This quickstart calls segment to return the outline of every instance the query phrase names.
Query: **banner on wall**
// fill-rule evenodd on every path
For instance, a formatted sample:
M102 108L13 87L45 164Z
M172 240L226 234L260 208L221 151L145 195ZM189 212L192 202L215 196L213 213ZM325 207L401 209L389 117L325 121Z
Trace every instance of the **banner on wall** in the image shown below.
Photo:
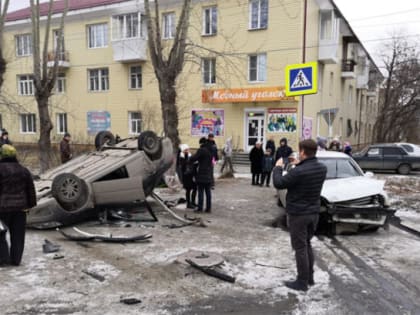
M191 117L191 136L206 136L210 133L212 133L216 136L224 136L224 109L193 109Z
M91 134L95 134L101 131L108 130L108 132L111 128L111 116L109 112L107 111L90 111L88 112L87 113L87 123L88 133Z
M297 126L297 108L269 108L267 112L267 119L268 123L267 128L269 133L291 133L296 132Z
M312 138L313 120L311 117L305 117L303 118L302 131L302 136L303 140L310 139Z

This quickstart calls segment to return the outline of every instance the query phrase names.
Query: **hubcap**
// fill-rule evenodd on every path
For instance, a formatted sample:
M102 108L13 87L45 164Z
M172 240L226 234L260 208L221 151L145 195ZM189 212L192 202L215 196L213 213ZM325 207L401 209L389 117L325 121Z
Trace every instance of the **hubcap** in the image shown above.
M80 188L76 180L70 178L66 178L68 179L65 179L61 187L60 191L63 197L63 199L65 199L68 201L74 201L74 199L78 196Z

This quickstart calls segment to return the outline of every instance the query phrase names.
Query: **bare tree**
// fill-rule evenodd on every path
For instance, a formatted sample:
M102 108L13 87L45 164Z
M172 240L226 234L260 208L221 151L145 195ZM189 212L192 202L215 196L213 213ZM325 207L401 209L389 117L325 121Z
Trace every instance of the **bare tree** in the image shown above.
M393 142L402 140L406 140L416 119L416 112L418 108L420 89L420 74L419 51L418 46L411 44L400 36L394 38L391 44L385 46L383 50L389 55L383 55L383 60L387 73L387 77L380 94L378 117L375 123L374 130L374 140L377 142Z
M4 80L3 76L6 71L6 67L7 63L3 55L3 35L4 25L8 9L9 4L9 0L5 0L3 4L3 2L4 1L0 0L0 91Z
M57 78L60 53L62 51L64 20L67 13L68 4L68 0L65 0L65 8L62 14L60 24L58 31L58 37L56 41L53 65L48 68L48 53L51 25L53 6L53 0L49 0L49 6L44 29L45 33L43 43L43 47L41 51L41 32L39 0L30 0L31 12L32 33L33 47L33 60L34 72L33 76L35 91L35 98L37 103L40 125L40 134L38 143L40 152L40 168L42 173L49 168L52 156L51 143L51 132L53 128L53 124L50 115L49 100Z
M162 34L159 19L160 19L159 0L154 0L154 14L151 13L151 6L149 0L144 1L148 35L148 44L155 75L158 81L160 95L163 124L163 128L165 135L171 139L175 150L179 147L180 141L178 127L179 119L178 115L176 83L178 76L182 72L184 64L187 35L189 26L189 20L191 9L191 0L183 0L182 9L176 29L172 45L166 55L162 43Z

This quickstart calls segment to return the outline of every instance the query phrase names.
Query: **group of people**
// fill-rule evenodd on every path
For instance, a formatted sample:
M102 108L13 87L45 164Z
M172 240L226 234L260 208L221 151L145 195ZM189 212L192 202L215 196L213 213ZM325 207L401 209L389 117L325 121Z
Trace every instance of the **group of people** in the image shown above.
M275 164L279 159L283 159L287 164L288 158L292 155L293 149L289 146L286 138L282 138L280 141L280 146L276 149L275 143L272 137L267 141L264 152L261 142L257 141L255 145L251 150L249 154L249 159L251 163L252 185L256 185L270 187L270 182L271 174Z
M280 142L280 147L275 150L275 144L271 138L267 143L264 154L261 143L257 143L249 155L252 162L253 184L264 184L269 185L271 172L273 172L273 183L276 189L287 189L286 208L292 247L294 249L297 269L297 276L295 280L285 282L286 286L294 290L307 291L309 286L314 285L314 257L311 245L311 239L314 235L319 219L321 189L326 176L327 168L315 158L320 144L312 140L304 140L299 143L299 158L287 144L287 139L283 138ZM9 143L3 143L8 139L3 137L4 130L1 137L0 158L0 266L20 264L23 252L25 239L26 210L36 206L36 194L33 180L30 171L18 163L16 149ZM217 147L212 133L207 138L203 137L199 141L200 147L195 154L191 155L188 144L181 144L177 161L177 170L186 191L187 207L199 211L211 212L212 201L211 190L214 185L213 169L218 159ZM6 240L6 231L10 229L10 249ZM65 135L63 141L69 142L70 135ZM204 208L204 193L206 198L206 207ZM195 203L198 190L198 204ZM284 169L288 170L287 174L282 173ZM70 160L71 152L66 157Z
M200 138L199 143L199 148L194 155L190 154L190 147L186 144L181 144L177 160L177 172L186 192L186 197L187 207L197 212L205 212L210 213L212 210L212 195L211 191L215 184L214 177L214 166L218 160L218 151L216 143L214 139L214 134L210 133L207 138L205 137ZM197 190L198 192L198 203L196 203ZM204 206L204 194L206 200L205 209Z
M317 150L323 151L326 150L340 152L342 152L350 156L352 156L352 147L349 141L345 141L342 145L338 137L333 138L329 144L328 143L328 139L324 137L318 136L317 139Z

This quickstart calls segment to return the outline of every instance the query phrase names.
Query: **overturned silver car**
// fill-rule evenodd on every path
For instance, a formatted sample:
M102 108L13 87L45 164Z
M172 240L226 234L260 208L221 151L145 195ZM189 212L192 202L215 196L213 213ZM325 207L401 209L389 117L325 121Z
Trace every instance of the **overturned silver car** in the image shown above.
M325 151L317 151L317 157L320 162L327 166L327 177L324 183L321 193L321 210L320 215L319 230L331 234L336 234L356 232L367 230L376 230L380 227L385 227L389 218L395 211L389 208L389 200L384 188L385 181L374 179L372 173L364 173L353 159L344 153ZM279 204L282 208L286 206L286 198L287 190L278 190Z
M41 175L39 180L35 181L37 197L37 206L29 211L27 225L35 227L51 228L80 221L98 211L101 207L112 206L132 206L144 201L161 179L164 172L170 168L174 158L172 143L168 138L159 138L153 131L145 131L137 137L123 140L115 144L115 138L110 132L104 131L98 134L95 140L95 144L98 150L79 156L60 166L52 169Z

